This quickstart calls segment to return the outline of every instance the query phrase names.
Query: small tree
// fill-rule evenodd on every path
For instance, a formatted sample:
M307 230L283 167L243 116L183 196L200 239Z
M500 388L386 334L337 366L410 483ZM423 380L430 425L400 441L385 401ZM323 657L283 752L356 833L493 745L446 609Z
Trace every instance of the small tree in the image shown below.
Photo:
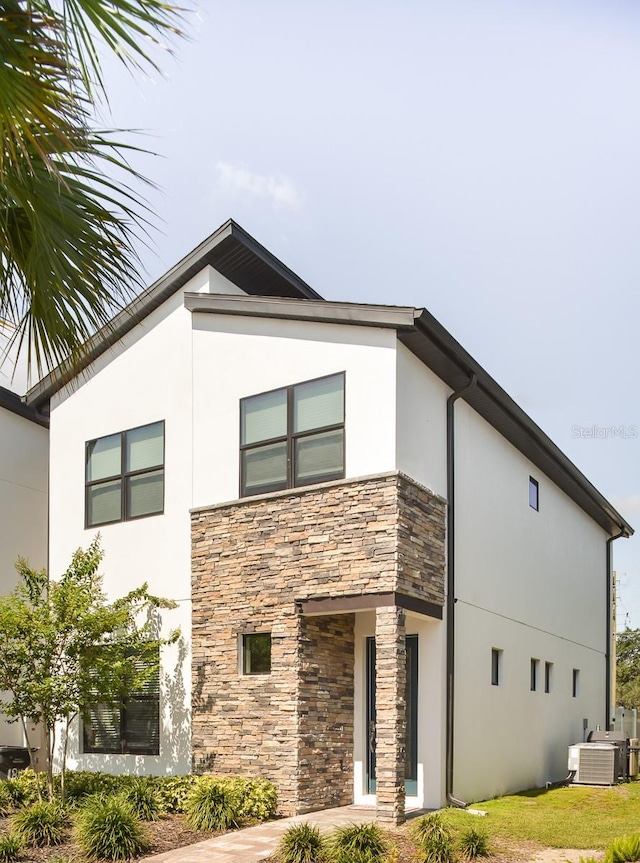
M150 595L146 583L113 602L107 602L98 570L103 555L98 536L86 550L79 549L74 553L70 566L58 581L49 579L46 570L34 571L22 557L16 565L20 578L18 586L8 595L0 598L0 630L3 640L0 656L0 689L9 692L9 701L2 707L7 716L22 723L28 747L31 751L25 718L43 724L47 743L47 787L49 798L53 798L53 759L57 744L56 729L60 727L62 736L61 795L63 800L69 730L72 721L95 703L118 703L131 691L139 690L157 671L160 646L175 641L180 635L176 630L165 640L158 635L158 609L176 607L174 602Z
M628 709L633 708L640 708L640 629L627 629L618 634L616 640L616 686L617 690L616 697L618 704Z

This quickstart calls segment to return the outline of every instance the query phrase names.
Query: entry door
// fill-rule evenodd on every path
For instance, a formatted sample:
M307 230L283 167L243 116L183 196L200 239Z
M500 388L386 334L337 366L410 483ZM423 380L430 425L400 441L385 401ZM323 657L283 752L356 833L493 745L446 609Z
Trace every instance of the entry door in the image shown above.
M418 635L408 635L406 639L406 704L407 726L405 772L405 793L414 797L417 793L417 766L418 684ZM367 793L372 794L376 793L376 646L374 637L368 637L366 647L366 733L367 737L366 774Z

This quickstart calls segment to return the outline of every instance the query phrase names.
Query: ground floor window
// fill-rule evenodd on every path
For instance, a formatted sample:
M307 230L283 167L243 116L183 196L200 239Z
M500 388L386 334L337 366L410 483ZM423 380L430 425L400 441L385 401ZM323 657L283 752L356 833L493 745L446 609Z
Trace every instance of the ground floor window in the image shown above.
M242 643L242 667L244 675L267 674L271 672L271 633L251 633L243 636Z
M146 682L139 692L133 693L116 704L98 703L87 708L82 730L83 752L89 754L128 754L159 755L160 737L160 692L159 665L155 672Z

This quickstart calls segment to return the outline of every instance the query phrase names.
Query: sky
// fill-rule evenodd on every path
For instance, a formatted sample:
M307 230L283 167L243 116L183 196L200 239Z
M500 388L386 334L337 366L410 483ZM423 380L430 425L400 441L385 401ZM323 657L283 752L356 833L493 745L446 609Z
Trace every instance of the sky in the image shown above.
M231 216L326 299L427 307L640 532L640 417L638 331L640 306L640 5L634 0L339 0L200 1L186 15L187 39L174 41L172 53L157 54L162 74L131 75L108 55L103 59L110 113L102 112L104 125L141 131L136 142L157 154L132 156L133 164L158 185L144 191L155 222L150 248L140 248L150 282L159 276ZM640 537L614 543L619 626L640 627Z

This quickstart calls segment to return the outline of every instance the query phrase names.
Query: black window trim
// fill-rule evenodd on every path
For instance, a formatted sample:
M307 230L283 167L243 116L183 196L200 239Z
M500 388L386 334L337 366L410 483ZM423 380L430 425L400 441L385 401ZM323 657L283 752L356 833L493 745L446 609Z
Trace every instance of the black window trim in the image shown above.
M271 630L259 630L254 632L248 632L242 633L240 642L241 650L241 660L240 664L241 676L245 677L260 677L269 676L272 672L272 658L273 638ZM270 648L269 657L269 667L268 671L246 671L246 655L248 651L248 640L256 636L261 636L268 635Z
M549 661L545 661L544 680L544 690L545 694L551 694L552 688L553 662Z
M117 432L108 433L87 441L85 447L85 529L90 529L107 525L147 518L164 514L165 502L165 485L164 478L166 455L166 421L162 419L136 426ZM162 423L163 435L162 464L134 471L126 471L126 435L130 432L156 425ZM162 501L162 507L159 511L133 516L127 515L126 508L128 483L131 478L160 471L163 473ZM87 480L87 473L89 462L89 446L104 438L112 437L120 435L121 465L121 473L91 481ZM120 480L120 518L93 524L89 524L89 490L95 486L115 481Z
M319 480L319 482L344 479L346 470L346 371L342 370L292 384L253 394L240 399L239 416L240 461L239 470L240 494L241 498L301 487L315 483L295 484L295 445L298 440L324 433L341 430L343 434L342 468L339 474L327 480ZM299 432L293 431L294 411L294 390L298 387L335 377L342 377L343 385L342 389L343 401L342 407L343 419L342 423L336 423ZM242 406L248 400L279 392L286 392L287 420L287 430L285 435L246 444L242 444ZM280 443L287 446L286 484L253 492L247 491L245 487L244 452Z
M491 686L500 686L502 683L502 658L503 650L499 648L491 647Z
M539 481L529 475L529 504L530 508L539 513ZM531 502L531 490L533 486L535 489L535 507Z

